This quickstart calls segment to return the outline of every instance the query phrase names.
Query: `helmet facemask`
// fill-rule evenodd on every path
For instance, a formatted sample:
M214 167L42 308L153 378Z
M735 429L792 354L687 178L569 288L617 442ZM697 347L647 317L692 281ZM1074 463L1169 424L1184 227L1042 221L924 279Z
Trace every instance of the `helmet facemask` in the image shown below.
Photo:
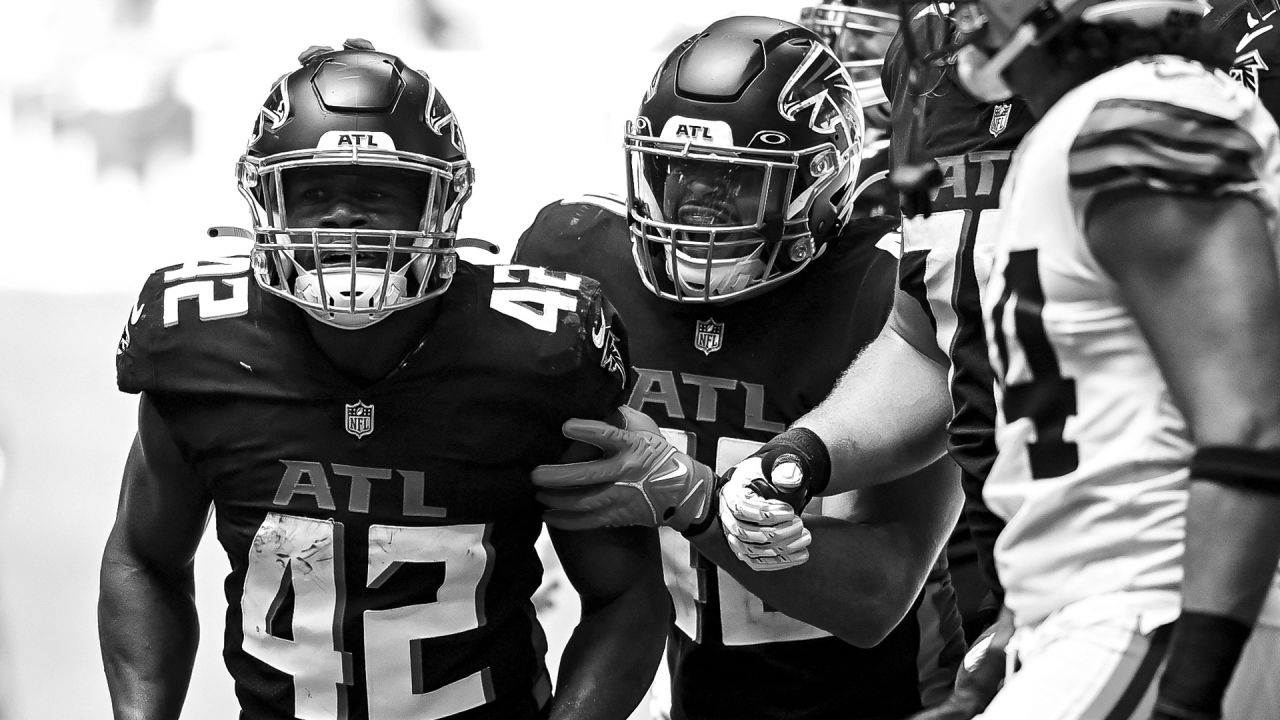
M298 304L323 323L346 329L361 329L384 319L389 313L435 298L447 289L456 266L455 232L461 209L471 191L472 171L467 161L451 162L405 152L368 152L355 148L339 150L310 150L281 153L263 158L243 157L238 167L239 188L253 210L256 239L252 265L262 288ZM364 172L371 167L377 172L404 174L404 184L412 186L422 201L416 227L400 229L291 225L288 219L294 211L289 205L289 186L303 171Z
M802 151L777 150L656 138L650 135L648 121L643 116L628 124L626 139L629 202L628 215L635 259L646 285L660 297L689 303L720 302L749 297L801 270L815 255L809 210L822 191L852 170L831 145L822 145Z

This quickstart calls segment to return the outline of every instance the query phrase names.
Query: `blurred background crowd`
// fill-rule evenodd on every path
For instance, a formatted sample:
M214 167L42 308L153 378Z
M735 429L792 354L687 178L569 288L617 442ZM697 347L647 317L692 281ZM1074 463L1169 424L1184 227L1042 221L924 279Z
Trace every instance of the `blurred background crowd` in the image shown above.
M132 434L136 398L115 391L114 348L140 283L152 269L196 256L247 252L246 240L207 238L209 225L246 225L247 208L235 189L233 168L272 80L296 66L297 53L314 44L338 46L347 37L363 37L428 73L438 82L461 123L478 183L461 221L460 235L486 238L503 248L496 258L465 257L474 261L505 260L540 206L560 197L623 189L622 126L636 108L659 62L677 42L721 16L756 13L795 21L804 3L791 0L646 0L546 0L537 3L454 0L307 1L188 3L181 0L60 0L6 6L6 61L0 67L0 189L5 255L0 265L0 719L110 718L96 634L97 573L103 544L112 522L121 469ZM234 717L236 705L220 656L225 559L217 542L205 541L197 561L197 596L204 630L184 720ZM564 632L550 616L551 663Z

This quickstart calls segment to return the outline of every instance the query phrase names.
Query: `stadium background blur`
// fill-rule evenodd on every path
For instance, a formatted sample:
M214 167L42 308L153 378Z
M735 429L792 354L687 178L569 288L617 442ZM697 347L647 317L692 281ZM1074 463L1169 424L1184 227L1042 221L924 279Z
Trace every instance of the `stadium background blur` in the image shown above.
M721 16L758 13L794 21L805 3L792 0L545 0L541 2L458 0L304 1L56 0L6 5L6 61L0 71L0 208L4 217L0 275L0 719L100 720L111 716L96 634L97 575L102 548L113 518L122 464L132 436L136 399L115 391L113 350L141 282L156 267L202 255L246 252L245 241L207 238L208 225L247 225L248 210L235 188L233 167L273 79L295 66L297 53L313 43L337 46L347 37L364 37L435 78L461 122L478 179L459 233L489 239L503 248L497 259L465 255L479 263L506 260L518 236L545 202L579 193L624 190L621 126L636 108L658 62L677 42ZM209 531L195 563L202 639L183 719L234 718L235 700L220 655L227 559ZM554 664L577 606L562 601L545 611Z

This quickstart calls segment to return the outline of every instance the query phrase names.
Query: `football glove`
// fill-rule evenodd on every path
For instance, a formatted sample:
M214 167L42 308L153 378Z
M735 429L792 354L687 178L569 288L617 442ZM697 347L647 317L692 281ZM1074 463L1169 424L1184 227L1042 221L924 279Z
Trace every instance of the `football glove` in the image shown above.
M565 422L561 429L565 437L599 447L604 456L590 461L537 466L532 473L532 480L538 490L536 497L547 509L543 518L549 526L570 530L577 530L611 526L669 526L689 536L706 530L714 519L713 500L716 490L716 479L712 470L671 445L649 417L629 407L620 407L624 427L618 427L602 421L572 419Z
M719 509L722 530L730 548L741 561L756 571L776 571L800 565L808 560L811 535L793 507L784 500L761 496L755 488L765 482L761 458L753 455L729 470L720 494ZM773 483L778 485L780 478L785 486L793 480L785 475L794 474L795 465L788 463L774 468Z

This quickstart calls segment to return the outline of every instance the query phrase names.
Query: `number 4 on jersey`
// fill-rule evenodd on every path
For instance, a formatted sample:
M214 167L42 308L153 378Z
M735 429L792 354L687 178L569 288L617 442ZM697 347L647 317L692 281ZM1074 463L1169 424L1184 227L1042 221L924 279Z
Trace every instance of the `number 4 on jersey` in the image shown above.
M507 265L494 267L494 286L491 299L491 308L545 332L555 332L559 322L560 312L572 312L577 309L578 299L575 293L581 285L581 277L562 273L551 274L543 268L518 265Z
M1028 456L1033 479L1048 479L1062 476L1075 470L1080 462L1076 443L1065 441L1063 436L1067 418L1076 414L1077 400L1075 379L1062 377L1058 359L1049 340L1042 317L1044 294L1037 267L1037 249L1010 252L1005 270L1005 287L992 312L993 334L1002 370L996 373L1004 392L1002 407L1007 422L1030 417L1036 430L1036 441L1028 444ZM1015 339L1022 348L1030 380L1008 383L1010 360L1009 339ZM1011 300L1013 304L1013 334L1008 334L1003 326L1007 305Z

